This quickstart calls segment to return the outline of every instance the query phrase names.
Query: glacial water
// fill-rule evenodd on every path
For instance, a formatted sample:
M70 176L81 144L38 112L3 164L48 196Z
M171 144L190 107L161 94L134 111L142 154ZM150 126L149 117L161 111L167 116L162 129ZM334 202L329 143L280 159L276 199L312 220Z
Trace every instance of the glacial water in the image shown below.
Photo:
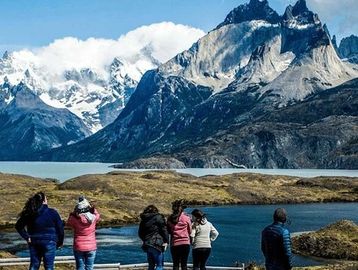
M118 170L111 167L112 163L95 163L73 162L4 162L0 162L0 172L4 173L8 173L29 175L35 177L56 179L62 182L74 177L86 174L98 174L107 173L114 170ZM358 177L358 170L331 170L309 169L231 169L227 169L190 168L186 169L179 169L175 171L191 174L196 176L211 175L219 175L244 172L259 173L273 175L285 175L305 177L326 176L339 176ZM142 171L140 170L129 170L132 171Z
M233 265L236 261L245 262L250 262L255 261L263 264L263 257L260 250L260 234L262 229L271 222L273 210L279 207L284 207L287 209L291 223L288 227L291 233L316 230L330 223L343 219L348 219L358 222L358 203L331 203L329 204L274 205L256 206L251 205L220 207L212 207L202 208L208 215L208 219L213 223L218 230L220 234L218 238L213 244L212 253L209 260L209 265ZM133 225L119 228L110 228L100 229L97 231L98 249L97 263L112 263L119 262L123 264L145 262L146 257L140 248L141 243L137 236L137 231L138 227ZM317 265L321 264L325 261L299 256L294 256L294 262L295 266ZM65 246L57 253L60 255L72 255L72 250L71 245L72 241L70 232L67 232ZM20 256L28 256L28 252L26 250L16 253ZM172 259L168 250L165 255L165 260L169 261ZM186 211L190 212L191 208Z

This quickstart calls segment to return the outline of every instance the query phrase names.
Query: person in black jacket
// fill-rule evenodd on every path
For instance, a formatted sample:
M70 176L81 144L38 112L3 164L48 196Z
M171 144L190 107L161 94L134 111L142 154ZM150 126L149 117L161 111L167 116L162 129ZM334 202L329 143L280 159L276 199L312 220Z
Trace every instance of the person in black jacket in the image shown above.
M287 218L287 214L286 210L282 208L279 208L275 210L273 217L274 223L268 226L262 231L262 235L261 248L263 253L265 257L265 262L266 270L290 270L292 267L292 258L291 243L290 234L288 230L284 227Z
M150 205L145 208L143 212L140 216L141 220L139 227L138 234L140 238L143 242L142 248L147 254L148 266L148 270L163 270L164 260L164 252L168 244L169 237L166 226L166 222L163 215L160 214L157 208L154 205Z
M30 265L29 270L38 270L40 267L42 257L43 258L45 270L54 270L54 265L55 253L57 248L63 245L64 235L64 227L60 216L56 210L48 207L47 202L47 198L43 192L38 192L33 197L29 198L24 207L15 226L18 232L28 243L30 254Z

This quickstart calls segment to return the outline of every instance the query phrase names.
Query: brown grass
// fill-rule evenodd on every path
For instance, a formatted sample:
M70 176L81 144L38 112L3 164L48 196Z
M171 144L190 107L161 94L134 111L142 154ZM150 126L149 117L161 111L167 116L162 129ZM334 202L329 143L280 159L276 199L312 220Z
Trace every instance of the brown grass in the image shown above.
M358 225L351 221L342 220L319 230L315 232L304 234L293 238L293 245L295 252L305 255L320 257L331 259L358 260Z
M82 194L89 198L98 208L102 216L102 225L108 225L132 223L138 221L138 214L149 204L155 204L164 215L170 213L170 204L174 199L182 198L192 205L259 204L320 202L340 201L358 202L358 178L333 177L305 178L282 176L273 176L249 173L214 176L197 177L172 171L152 171L148 172L116 172L100 175L86 175L75 178L62 184L19 175L0 174L0 195L5 203L1 205L0 214L0 227L13 227L18 214L29 196L40 190L47 194L50 207L57 208L64 220L72 210L77 197Z

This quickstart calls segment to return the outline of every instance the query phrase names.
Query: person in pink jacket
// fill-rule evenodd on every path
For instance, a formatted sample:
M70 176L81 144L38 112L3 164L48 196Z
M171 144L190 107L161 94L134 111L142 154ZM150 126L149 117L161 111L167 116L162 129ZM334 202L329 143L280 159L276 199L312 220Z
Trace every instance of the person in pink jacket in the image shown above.
M186 207L183 200L177 200L172 203L172 209L173 213L169 216L168 221L168 231L170 235L170 239L171 247L170 249L172 257L173 263L173 270L178 270L180 265L182 270L187 270L187 263L190 250L190 238L191 230L192 226L190 217L186 215L183 211Z
M96 224L99 220L100 216L98 212L95 208L91 206L87 199L82 196L80 196L73 212L69 216L67 221L67 225L73 229L74 233L74 241L73 243L74 255L76 262L76 270L92 270L93 268L97 248L95 232L96 230Z

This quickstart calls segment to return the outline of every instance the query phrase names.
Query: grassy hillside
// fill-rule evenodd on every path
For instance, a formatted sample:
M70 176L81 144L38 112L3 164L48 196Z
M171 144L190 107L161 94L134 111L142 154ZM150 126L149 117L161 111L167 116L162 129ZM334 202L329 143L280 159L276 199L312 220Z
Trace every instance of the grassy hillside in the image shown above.
M295 252L305 255L327 258L332 259L358 260L358 225L351 221L343 220L321 229L315 232L304 234L293 238L293 245Z
M107 174L89 175L80 176L60 184L53 181L44 181L40 179L26 176L6 174L0 174L0 195L4 203L0 207L0 228L13 227L17 217L28 197L38 191L43 191L47 194L50 207L57 208L64 220L73 209L76 200L80 194L84 195L96 205L102 214L102 225L131 223L137 221L139 213L149 204L156 204L162 213L168 214L170 210L170 203L174 200L180 198L187 200L188 204L197 205L203 204L212 205L237 204L264 204L287 203L328 202L342 201L347 202L358 202L358 178L336 177L300 178L299 177L277 176L244 173L219 176L211 176L197 177L172 171L148 171L146 172L112 172Z

